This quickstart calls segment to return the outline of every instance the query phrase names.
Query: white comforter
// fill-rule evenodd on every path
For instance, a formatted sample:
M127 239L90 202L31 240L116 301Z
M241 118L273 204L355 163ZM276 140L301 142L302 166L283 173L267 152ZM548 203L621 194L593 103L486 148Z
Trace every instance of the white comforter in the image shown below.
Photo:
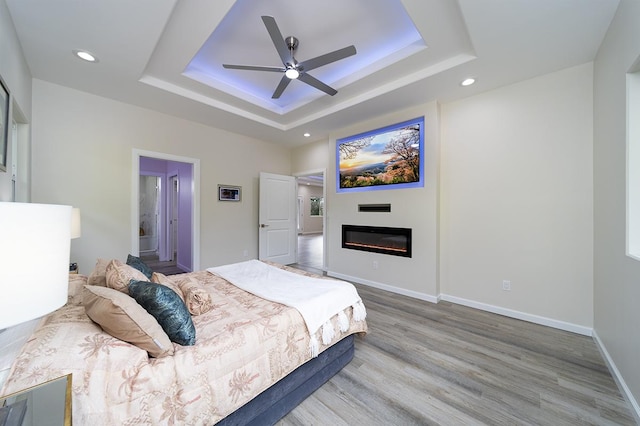
M305 276L278 268L257 260L251 260L243 262L210 268L206 270L224 279L236 286L261 298L286 305L297 309L304 319L310 336L314 336L319 329L326 325L322 330L323 342L332 339L335 331L331 327L330 319L349 307L353 307L353 317L355 321L361 321L365 319L366 313L364 306L354 286L348 282L329 279L317 278ZM318 355L313 347L317 343L312 341L311 348L313 355Z

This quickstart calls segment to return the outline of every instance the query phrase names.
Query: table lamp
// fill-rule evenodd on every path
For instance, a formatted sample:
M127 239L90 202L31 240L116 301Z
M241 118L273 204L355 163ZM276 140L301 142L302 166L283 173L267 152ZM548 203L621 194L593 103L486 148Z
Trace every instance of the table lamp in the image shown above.
M72 208L71 219L71 233L70 238L73 239L81 237L81 216L79 208Z
M43 316L64 305L67 301L69 275L68 270L70 251L71 227L71 206L44 204L8 202L0 202L0 222L3 227L0 243L0 330Z

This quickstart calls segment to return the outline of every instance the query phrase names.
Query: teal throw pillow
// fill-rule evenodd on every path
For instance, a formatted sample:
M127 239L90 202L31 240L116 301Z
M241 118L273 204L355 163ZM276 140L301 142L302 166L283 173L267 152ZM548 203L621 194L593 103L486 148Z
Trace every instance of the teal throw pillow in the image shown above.
M149 279L152 277L153 271L143 260L138 257L129 254L127 258L126 264L136 269L141 272Z
M128 287L129 295L135 299L146 311L154 317L168 336L171 341L184 346L191 346L195 344L195 328L190 314L185 304L175 292L166 286L150 282L131 280Z

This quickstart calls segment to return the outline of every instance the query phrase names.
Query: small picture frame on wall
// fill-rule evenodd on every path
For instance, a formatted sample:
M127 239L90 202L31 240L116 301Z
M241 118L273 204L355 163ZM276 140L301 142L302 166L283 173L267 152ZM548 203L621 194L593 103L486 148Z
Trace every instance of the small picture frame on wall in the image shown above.
M218 185L218 201L233 201L237 202L241 201L241 187L239 186L222 185Z
M10 125L9 120L9 114L10 98L9 93L1 78L0 79L0 172L6 172L7 162L7 152L9 128Z

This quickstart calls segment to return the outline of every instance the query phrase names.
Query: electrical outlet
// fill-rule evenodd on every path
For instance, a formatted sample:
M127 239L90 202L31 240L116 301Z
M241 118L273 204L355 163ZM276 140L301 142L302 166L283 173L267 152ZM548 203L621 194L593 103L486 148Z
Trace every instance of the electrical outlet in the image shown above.
M374 269L378 269L379 265L378 261L373 261L372 264L372 268Z
M502 289L505 291L510 291L511 289L511 282L508 280L503 280L502 285Z
M246 250L243 250L243 255L244 257L248 257L248 250L244 249Z

